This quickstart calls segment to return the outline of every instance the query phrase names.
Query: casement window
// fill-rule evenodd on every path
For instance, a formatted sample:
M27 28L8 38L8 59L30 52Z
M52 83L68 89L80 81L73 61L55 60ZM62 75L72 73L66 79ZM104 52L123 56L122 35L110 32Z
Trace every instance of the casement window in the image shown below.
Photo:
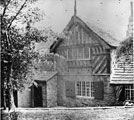
M93 98L94 96L94 92L93 85L94 87L94 82L86 81L77 81L76 86L76 92L77 96L84 97L88 97Z
M125 94L126 100L130 100L134 101L134 85L125 85Z
M98 81L94 82L86 80L87 81L80 80L82 81L66 81L65 83L66 97L70 97L73 98L77 97L84 98L91 98L101 100L103 100L104 94L104 85L103 81Z

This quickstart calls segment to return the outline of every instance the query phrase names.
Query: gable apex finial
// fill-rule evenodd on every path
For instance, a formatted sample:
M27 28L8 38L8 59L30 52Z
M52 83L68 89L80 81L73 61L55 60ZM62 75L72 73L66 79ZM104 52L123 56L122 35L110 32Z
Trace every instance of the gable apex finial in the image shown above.
M74 5L74 15L75 17L77 13L76 4L76 0L73 2L75 2Z

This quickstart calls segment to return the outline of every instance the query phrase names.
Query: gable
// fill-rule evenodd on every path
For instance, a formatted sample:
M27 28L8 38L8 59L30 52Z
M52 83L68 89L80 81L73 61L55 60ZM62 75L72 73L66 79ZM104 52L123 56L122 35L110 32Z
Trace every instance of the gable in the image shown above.
M77 24L81 25L81 27L83 27L88 33L89 34L91 33L95 38L96 36L98 40L99 38L99 42L104 46L108 48L114 48L118 46L119 45L119 41L118 41L114 38L108 33L105 32L101 29L91 24L88 23L90 22L85 22L86 20L84 21L79 18L80 17L74 16L73 16L65 28L64 31L66 33L69 31L72 26L72 25Z
M84 45L93 46L100 45L106 48L107 49L111 48L110 47L109 45L101 40L101 38L94 33L93 32L93 31L89 29L82 24L80 23L82 22L76 21L75 23L74 21L72 25L72 23L68 24L71 25L66 27L67 29L64 30L66 37L62 42L60 45L60 47L64 46L68 46L69 48L69 46Z

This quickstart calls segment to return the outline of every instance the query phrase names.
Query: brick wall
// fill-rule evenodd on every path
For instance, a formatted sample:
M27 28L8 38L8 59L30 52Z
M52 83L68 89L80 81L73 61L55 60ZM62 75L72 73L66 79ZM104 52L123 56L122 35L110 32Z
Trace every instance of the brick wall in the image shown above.
M57 106L57 76L54 76L53 78L47 81L47 107L52 107Z
M46 107L47 105L47 93L46 84L42 86L42 99L43 107Z
M66 80L75 81L79 79L87 79L87 76L81 76L83 77L76 76L72 77L74 76L69 76L59 75L58 78L58 105L69 106L67 107L82 106L100 106L113 105L115 101L115 94L114 87L110 85L110 80L109 76L94 76L94 80L99 81L103 81L104 83L104 96L103 100L99 100L92 98L94 99L86 98L78 98L76 95L76 98L74 98L66 97L65 88L65 82Z
M31 107L32 106L31 95L31 89L27 89L29 90L26 90L22 92L18 92L18 107Z

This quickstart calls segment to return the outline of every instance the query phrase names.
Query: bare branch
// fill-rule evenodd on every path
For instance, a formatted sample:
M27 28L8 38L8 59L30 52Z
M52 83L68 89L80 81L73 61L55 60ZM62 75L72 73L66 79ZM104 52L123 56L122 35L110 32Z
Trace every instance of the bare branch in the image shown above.
M11 26L13 22L17 17L21 11L24 7L26 3L28 0L24 0L26 1L23 3L18 11L11 21L8 27L7 28L8 31Z
M11 0L9 0L7 4L5 4L5 5L2 16L1 15L2 19L4 15L5 15L6 11L7 8L10 3Z

